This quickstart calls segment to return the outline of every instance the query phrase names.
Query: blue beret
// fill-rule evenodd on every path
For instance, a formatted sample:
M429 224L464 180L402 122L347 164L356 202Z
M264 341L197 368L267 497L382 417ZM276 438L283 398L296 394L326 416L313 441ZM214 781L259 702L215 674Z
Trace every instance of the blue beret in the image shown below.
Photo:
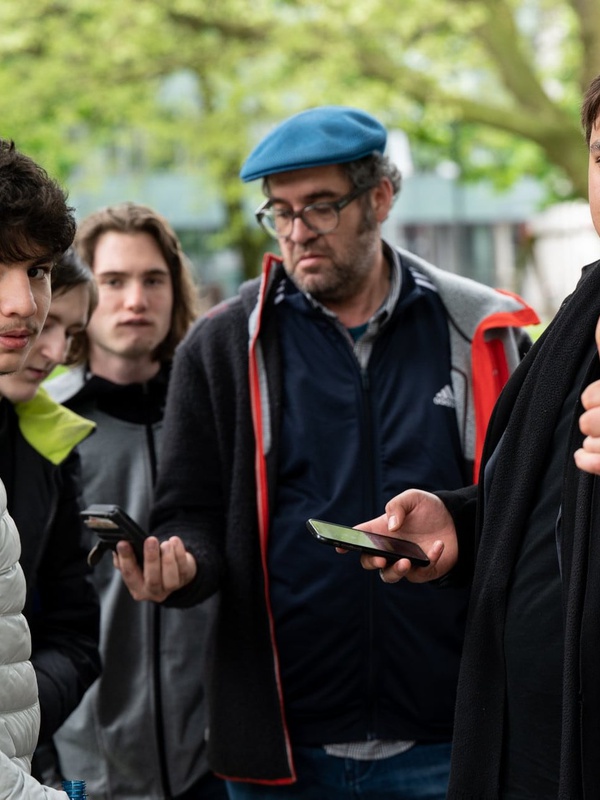
M358 109L340 106L324 106L306 110L287 119L268 134L254 149L243 164L240 175L243 181L247 182L273 174L317 166L350 162L377 152L384 153L387 135L385 128L372 116Z

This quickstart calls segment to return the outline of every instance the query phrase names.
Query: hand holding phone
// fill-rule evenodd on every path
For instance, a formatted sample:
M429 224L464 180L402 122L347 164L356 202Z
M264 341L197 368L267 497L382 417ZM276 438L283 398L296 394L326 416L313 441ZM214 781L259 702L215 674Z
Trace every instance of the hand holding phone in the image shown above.
M99 540L98 544L91 550L88 556L88 563L93 567L107 550L116 550L117 541L125 540L131 544L139 564L143 565L143 546L148 534L122 509L118 506L113 504L94 504L79 513L86 527L95 532Z
M427 556L418 544L408 540L364 531L335 523L326 522L321 520L309 519L306 524L309 530L317 540L332 546L368 553L374 555L382 556L390 561L396 561L402 558L408 558L414 566L428 566L430 562Z

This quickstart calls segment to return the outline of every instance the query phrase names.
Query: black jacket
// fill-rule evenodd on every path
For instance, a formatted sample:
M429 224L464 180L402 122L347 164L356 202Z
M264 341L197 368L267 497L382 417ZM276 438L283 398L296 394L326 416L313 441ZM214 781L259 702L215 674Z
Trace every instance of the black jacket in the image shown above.
M486 481L482 470L478 495L475 488L440 494L453 516L458 533L461 558L456 572L466 578L475 561L470 608L460 673L455 721L452 772L448 797L454 800L495 800L500 797L506 685L503 650L503 633L509 585L527 520L547 464L548 450L564 403L578 375L585 374L577 393L600 375L597 355L594 351L594 332L600 312L600 261L587 268L574 294L569 298L508 383L497 404L488 431L483 460L483 470L502 439L491 482ZM559 800L574 800L597 797L600 783L600 681L599 677L600 643L598 616L600 601L598 477L578 470L572 456L583 440L577 423L583 409L577 400L570 413L570 431L563 476L558 547L563 597L564 643L561 756Z
M79 456L73 448L60 463L53 463L24 438L20 428L20 420L12 405L6 399L0 403L0 475L7 489L8 507L18 527L22 548L20 561L27 581L27 596L24 612L30 625L32 638L32 660L38 681L41 712L40 743L49 741L52 735L77 705L86 690L100 673L99 640L99 601L89 577L90 571L86 561L87 551L81 542Z

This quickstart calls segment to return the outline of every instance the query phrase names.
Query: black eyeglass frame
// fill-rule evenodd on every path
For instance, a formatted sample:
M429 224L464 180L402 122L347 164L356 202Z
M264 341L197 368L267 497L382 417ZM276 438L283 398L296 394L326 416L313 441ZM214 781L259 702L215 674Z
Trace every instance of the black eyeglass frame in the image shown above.
M321 201L309 204L298 211L292 211L289 220L290 229L287 234L278 233L273 222L272 227L265 222L265 218L272 220L272 218L268 213L271 208L272 198L267 198L254 213L258 222L265 231L275 238L287 239L292 234L294 221L298 218L302 219L305 226L318 235L324 235L332 232L338 227L340 219L340 211L360 196L375 187L370 185L365 187L357 188L335 201ZM332 209L336 214L336 220L332 227L325 229L317 228L305 218L304 213L318 207Z

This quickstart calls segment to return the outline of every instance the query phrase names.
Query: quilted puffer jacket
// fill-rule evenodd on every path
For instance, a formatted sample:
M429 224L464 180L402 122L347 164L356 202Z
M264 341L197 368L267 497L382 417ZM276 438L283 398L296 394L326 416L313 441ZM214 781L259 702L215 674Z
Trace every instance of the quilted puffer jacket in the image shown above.
M67 794L41 785L29 775L31 758L37 739L40 722L37 685L34 671L29 659L31 648L30 634L27 623L21 612L25 599L26 588L24 575L18 561L20 554L20 543L17 527L7 511L7 498L4 486L0 481L0 800L42 800L46 798L65 800Z

